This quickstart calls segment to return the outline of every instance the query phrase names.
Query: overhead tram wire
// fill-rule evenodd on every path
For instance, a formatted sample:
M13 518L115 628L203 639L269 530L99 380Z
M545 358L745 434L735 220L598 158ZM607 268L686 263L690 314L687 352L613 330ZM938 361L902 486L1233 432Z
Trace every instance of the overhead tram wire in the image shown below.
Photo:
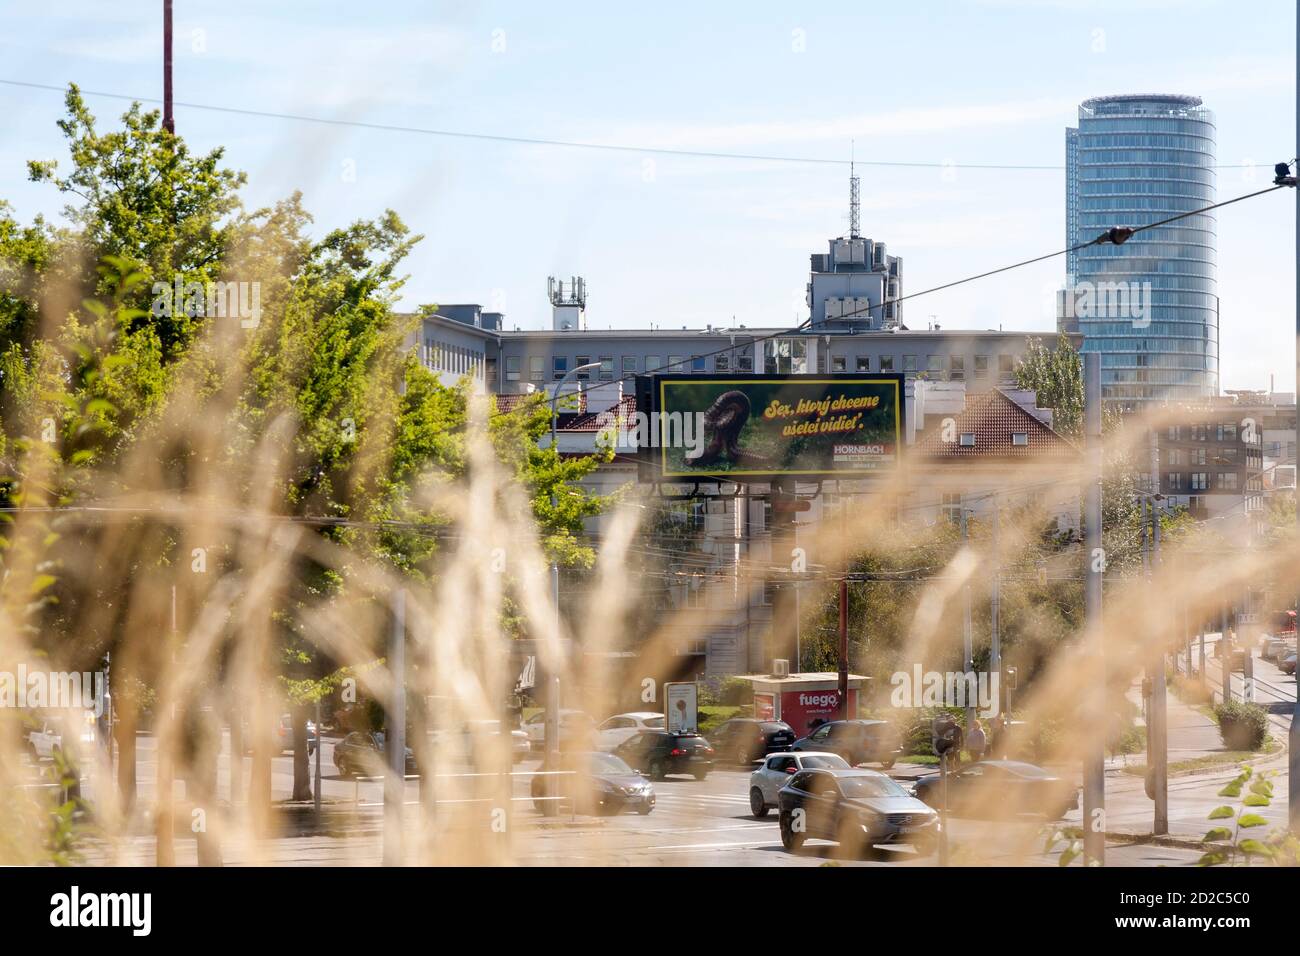
M210 112L379 131L498 143L680 157L828 166L845 166L856 165L884 168L955 169L1002 171L1063 171L1065 166L1055 164L967 163L940 161L847 160L819 157L758 154L566 140L419 127L399 124L387 124L192 102L174 101L173 106ZM84 96L161 105L162 99L78 88ZM0 85L64 93L68 90L63 86L10 79L0 79ZM1215 165L1215 169L1253 168L1269 164L1244 163Z
M1122 244L1139 233L1288 187L1281 185L1272 185L1266 188L1140 226L1132 227L1115 227L1090 240L1066 248L921 290L842 314L839 318L846 318L872 311L1016 269L1045 261L1093 246L1107 243ZM811 325L811 318L791 328L754 336L735 330L716 330L722 334L734 333L743 336L747 346L799 333ZM654 370L660 372L685 365L695 360L733 352L737 347L733 345L697 354ZM581 396L587 392L636 379L639 375L631 374L581 387L568 393L566 397ZM501 416L509 412L497 412Z

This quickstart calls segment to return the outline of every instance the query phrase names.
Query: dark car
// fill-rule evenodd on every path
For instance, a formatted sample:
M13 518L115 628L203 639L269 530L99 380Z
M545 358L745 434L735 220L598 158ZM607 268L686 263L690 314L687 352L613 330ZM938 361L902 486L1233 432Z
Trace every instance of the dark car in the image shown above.
M881 720L853 719L824 723L807 736L794 742L791 750L830 752L839 754L852 766L867 763L878 763L887 769L892 766L902 751L899 735L890 724Z
M349 734L334 746L333 761L340 776L384 776L387 771L385 752L384 733L353 732ZM414 753L408 746L405 750L405 775L414 775L419 773Z
M639 732L617 747L613 752L636 770L643 771L656 781L670 774L691 774L702 781L712 768L714 761L714 750L707 740L697 733L679 733L652 730Z
M649 814L655 807L656 798L652 785L617 756L603 752L563 753L556 774L540 773L532 778L530 790L536 809L547 816L570 810L598 815L612 815L634 809L642 815ZM549 765L543 765L542 771L550 770Z
M1054 820L1080 805L1078 788L1071 782L1029 763L1005 760L990 760L973 763L948 777L948 810L956 816L979 817L1013 816L1023 814L1044 815ZM942 800L942 786L940 776L936 774L921 779L914 786L913 793L930 807L939 807Z
M789 751L796 738L795 730L783 721L748 718L736 718L726 721L710 732L709 741L718 754L733 757L737 764L748 765L772 753Z
M940 830L939 816L885 774L876 771L859 769L830 770L813 769L796 772L778 793L779 822L782 844L789 851L796 851L808 837L837 841L844 852L857 856L869 846L910 843L924 856L934 851Z

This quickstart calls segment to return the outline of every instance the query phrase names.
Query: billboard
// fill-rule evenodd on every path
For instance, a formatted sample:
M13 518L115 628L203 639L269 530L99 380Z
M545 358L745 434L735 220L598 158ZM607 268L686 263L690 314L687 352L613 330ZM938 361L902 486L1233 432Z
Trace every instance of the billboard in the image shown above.
M698 727L698 688L694 682L671 682L664 685L665 699L665 714L668 732L695 732Z
M643 456L653 462L653 475L660 480L719 476L740 480L796 476L857 479L895 468L903 439L903 376L894 374L826 376L810 375L773 376L677 375L655 376L649 390L651 413L638 443Z

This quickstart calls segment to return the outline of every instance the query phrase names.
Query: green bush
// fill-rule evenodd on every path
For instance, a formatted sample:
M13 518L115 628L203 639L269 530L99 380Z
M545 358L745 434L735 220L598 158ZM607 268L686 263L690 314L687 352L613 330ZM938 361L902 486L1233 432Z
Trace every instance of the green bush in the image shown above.
M753 700L753 684L749 681L735 676L725 678L722 682L718 693L719 703L723 705L736 706L751 704Z
M1256 751L1262 749L1268 734L1268 715L1266 709L1257 704L1231 700L1215 706L1214 712L1218 722L1222 741L1229 750L1245 750Z

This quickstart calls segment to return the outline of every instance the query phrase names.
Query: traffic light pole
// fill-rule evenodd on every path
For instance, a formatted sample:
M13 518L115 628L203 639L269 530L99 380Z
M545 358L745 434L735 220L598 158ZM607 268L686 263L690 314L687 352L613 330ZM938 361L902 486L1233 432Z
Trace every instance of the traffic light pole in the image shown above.
M1085 456L1085 478L1083 483L1085 548L1085 647L1092 666L1088 675L1090 686L1085 688L1085 707L1090 713L1085 725L1088 729L1082 742L1084 856L1086 864L1105 865L1105 793L1104 776L1105 678L1102 609L1102 577L1105 565L1102 534L1102 424L1100 354L1093 352L1083 354L1085 395L1084 412L1086 441Z
M1297 694L1288 736L1288 815L1291 834L1300 835L1300 693ZM1296 311L1296 356L1297 388L1300 389L1300 310ZM1296 217L1296 247L1300 249L1300 217ZM1297 51L1300 52L1300 20L1297 24ZM1296 189L1297 207L1300 210L1300 189ZM1297 447L1300 447L1300 422L1297 428ZM1297 292L1300 293L1300 271L1297 271ZM1300 508L1297 508L1297 521L1300 525ZM1300 87L1300 74L1297 75L1297 86ZM1300 609L1300 601L1297 601L1296 609ZM1300 132L1298 132L1298 143L1300 143Z

